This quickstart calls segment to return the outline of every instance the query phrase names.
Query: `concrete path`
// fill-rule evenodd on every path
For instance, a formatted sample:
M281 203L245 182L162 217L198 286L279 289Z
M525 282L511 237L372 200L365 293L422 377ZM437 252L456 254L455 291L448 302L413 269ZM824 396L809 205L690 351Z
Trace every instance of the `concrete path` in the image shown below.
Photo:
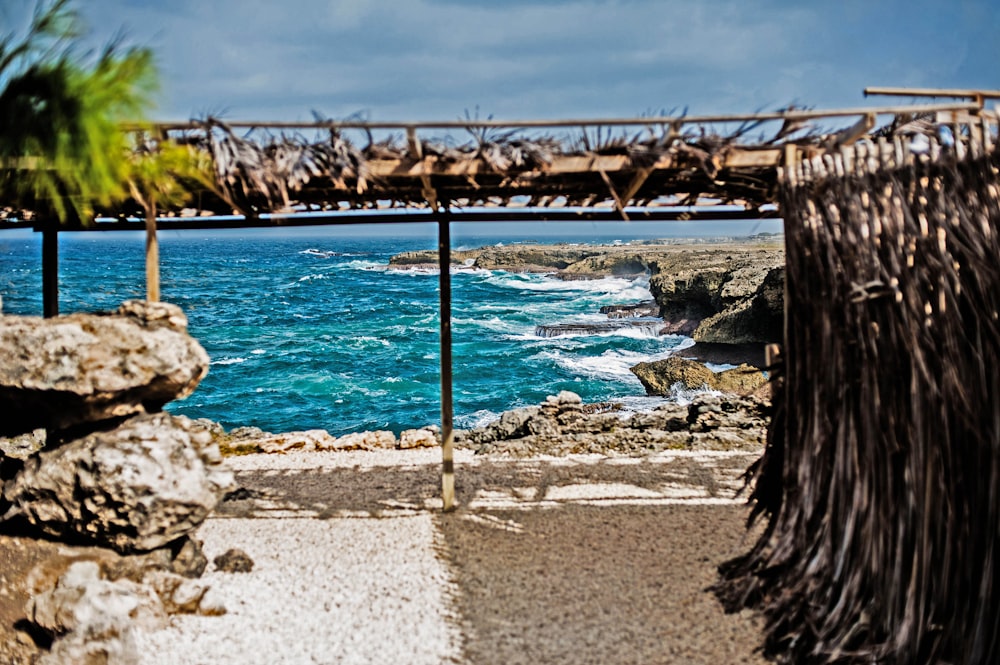
M764 663L753 651L760 627L749 614L725 615L706 587L715 581L715 565L743 550L744 506L733 494L753 454L667 452L642 459L586 457L515 460L478 459L458 450L457 489L461 507L451 514L439 512L437 450L364 453L318 453L232 458L243 498L225 502L199 531L209 560L233 546L245 550L256 563L251 574L207 572L204 578L229 611L222 617L175 616L169 629L140 635L148 664L248 665L356 663Z

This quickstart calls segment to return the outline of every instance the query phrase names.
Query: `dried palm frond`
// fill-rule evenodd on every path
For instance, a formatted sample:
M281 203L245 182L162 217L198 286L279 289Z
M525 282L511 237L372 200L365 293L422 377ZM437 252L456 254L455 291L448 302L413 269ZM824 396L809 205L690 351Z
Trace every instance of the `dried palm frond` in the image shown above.
M715 589L730 607L758 606L767 617L765 653L786 663L1000 663L1000 656L1000 463L1000 245L1000 152L959 160L953 152L872 168L862 159L843 176L820 172L783 181L780 191L786 238L788 329L774 397L776 408L763 458L752 468L754 517L767 517L767 528L750 553L721 567L722 579Z

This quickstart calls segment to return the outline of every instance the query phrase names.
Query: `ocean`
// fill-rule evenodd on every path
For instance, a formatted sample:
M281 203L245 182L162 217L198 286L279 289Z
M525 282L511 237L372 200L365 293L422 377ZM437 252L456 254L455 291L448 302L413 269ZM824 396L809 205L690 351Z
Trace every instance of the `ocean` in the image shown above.
M218 421L226 428L248 425L274 432L321 428L335 434L380 429L398 431L440 422L438 276L434 270L388 270L388 259L397 252L436 248L435 227L423 225L394 232L369 227L208 231L161 231L161 299L181 306L189 318L189 330L212 358L209 374L190 397L167 406L172 413ZM679 336L658 336L636 329L544 338L535 335L537 325L607 321L598 311L604 305L636 303L651 298L646 278L563 281L548 276L465 269L452 271L455 425L465 429L487 423L505 410L538 403L564 389L578 393L586 402L621 400L635 408L647 408L662 398L648 398L628 367L664 356L692 340ZM143 235L135 232L63 233L60 237L60 313L115 309L123 300L145 297ZM38 315L41 311L40 238L36 233L0 231L0 291L4 313ZM665 231L641 228L625 236L603 236L601 228L522 239L540 242L627 242L636 237L666 237ZM518 242L518 236L484 233L484 223L452 230L454 249Z

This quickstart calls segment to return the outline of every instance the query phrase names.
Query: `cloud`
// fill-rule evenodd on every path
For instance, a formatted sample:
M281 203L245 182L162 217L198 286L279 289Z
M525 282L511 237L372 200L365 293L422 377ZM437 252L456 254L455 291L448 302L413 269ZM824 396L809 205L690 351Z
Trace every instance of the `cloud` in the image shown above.
M630 116L650 110L689 106L692 113L745 112L798 102L816 106L858 105L862 86L874 84L998 87L996 69L971 57L996 50L997 9L984 0L953 4L895 0L884 2L800 3L784 0L748 3L737 0L561 0L556 2L459 0L303 0L275 3L268 0L178 0L168 3L145 0L106 0L81 6L93 25L104 28L126 24L134 40L151 45L159 54L164 81L159 114L174 118L227 109L231 117L309 119L312 108L337 118L365 110L374 119L449 119L475 108L504 118Z

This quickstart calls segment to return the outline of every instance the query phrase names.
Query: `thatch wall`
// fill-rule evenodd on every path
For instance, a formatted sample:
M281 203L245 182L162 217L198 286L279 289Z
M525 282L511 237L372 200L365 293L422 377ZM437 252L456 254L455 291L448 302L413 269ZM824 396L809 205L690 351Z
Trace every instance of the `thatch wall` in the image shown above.
M965 149L921 140L922 154L913 154L908 142L861 143L853 150L784 170L780 194L785 225L787 265L787 331L775 393L775 412L765 455L751 471L756 484L750 501L767 521L765 533L747 556L724 565L717 593L732 607L759 606L767 617L765 652L781 661L795 663L1000 663L1000 396L1000 153L990 148L988 136Z

